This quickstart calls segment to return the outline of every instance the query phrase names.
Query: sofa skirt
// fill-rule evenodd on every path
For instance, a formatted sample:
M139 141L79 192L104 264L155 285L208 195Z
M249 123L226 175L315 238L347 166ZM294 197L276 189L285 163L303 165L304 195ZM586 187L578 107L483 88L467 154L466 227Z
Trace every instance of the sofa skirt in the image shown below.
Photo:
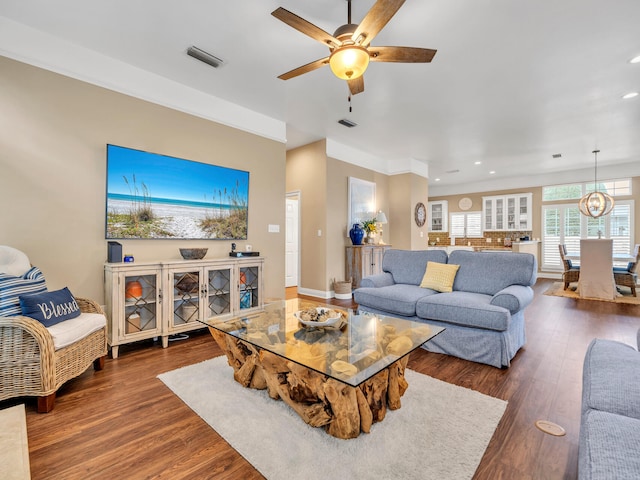
M444 331L424 344L422 348L430 352L448 354L459 358L500 368L509 367L512 359L518 351L526 342L524 312L521 311L511 316L507 330L501 331L467 327L450 323L416 317L405 317L366 307L361 307L361 311L418 321L445 328Z

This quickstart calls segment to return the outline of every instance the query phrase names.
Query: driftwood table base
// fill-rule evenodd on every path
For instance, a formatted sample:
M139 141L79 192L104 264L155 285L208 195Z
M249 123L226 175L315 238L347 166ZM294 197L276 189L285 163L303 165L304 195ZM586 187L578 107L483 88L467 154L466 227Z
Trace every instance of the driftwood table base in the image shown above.
M244 387L267 390L270 397L276 400L281 399L297 412L306 423L314 427L323 427L328 434L341 439L355 438L362 432L369 433L373 423L382 421L386 414L387 408L393 410L401 408L401 398L408 386L404 374L408 360L408 355L391 365L357 387L353 387L267 351L257 348L250 344L210 327L209 329L216 342L226 354L229 365L234 369L234 379Z

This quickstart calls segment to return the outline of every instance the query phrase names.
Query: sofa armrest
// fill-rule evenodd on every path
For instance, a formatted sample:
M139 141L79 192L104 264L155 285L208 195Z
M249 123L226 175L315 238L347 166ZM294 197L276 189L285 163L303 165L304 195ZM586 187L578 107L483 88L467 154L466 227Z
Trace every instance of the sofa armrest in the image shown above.
M378 288L395 284L391 273L385 272L381 274L371 275L363 278L360 283L360 287L369 287Z
M500 306L509 310L512 315L522 310L533 301L534 294L533 290L530 286L512 285L501 290L494 295L489 303L492 305Z

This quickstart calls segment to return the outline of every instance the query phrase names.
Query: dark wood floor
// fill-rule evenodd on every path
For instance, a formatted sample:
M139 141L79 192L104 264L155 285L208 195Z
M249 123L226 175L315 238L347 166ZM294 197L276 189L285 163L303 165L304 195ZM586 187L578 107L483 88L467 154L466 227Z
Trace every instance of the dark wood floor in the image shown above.
M59 392L54 411L48 414L37 414L35 399L26 399L27 422L32 479L51 479L257 479L264 478L203 421L176 397L156 378L158 374L220 355L220 351L208 333L203 331L184 341L172 342L167 350L150 341L121 348L118 360L107 359L104 371L94 373L92 369L64 385ZM536 297L526 312L528 344L516 355L511 368L502 370L420 350L412 355L409 367L422 373L508 401L507 410L492 439L475 475L475 479L576 479L582 364L587 345L593 337L614 339L633 344L639 324L640 307L602 302L570 299L541 295L551 282L541 279L535 287ZM533 423L538 419L547 419L565 426L568 435L562 437L549 436L536 429ZM23 399L0 402L0 408L24 402Z

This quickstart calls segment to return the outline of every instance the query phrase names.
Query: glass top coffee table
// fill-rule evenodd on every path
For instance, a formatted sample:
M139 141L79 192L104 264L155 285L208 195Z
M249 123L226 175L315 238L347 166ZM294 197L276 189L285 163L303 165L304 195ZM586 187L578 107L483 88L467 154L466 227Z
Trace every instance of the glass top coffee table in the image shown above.
M401 408L400 398L408 386L404 374L410 353L445 329L440 327L392 317L368 314L358 314L338 306L295 299L270 303L261 311L222 321L215 318L205 321L214 339L227 356L229 364L234 370L234 379L246 387L268 390L270 397L284 400L310 425L324 428L330 434L339 438L353 438L370 429L372 423L383 420L387 410ZM314 321L312 316L324 313L328 313Z

